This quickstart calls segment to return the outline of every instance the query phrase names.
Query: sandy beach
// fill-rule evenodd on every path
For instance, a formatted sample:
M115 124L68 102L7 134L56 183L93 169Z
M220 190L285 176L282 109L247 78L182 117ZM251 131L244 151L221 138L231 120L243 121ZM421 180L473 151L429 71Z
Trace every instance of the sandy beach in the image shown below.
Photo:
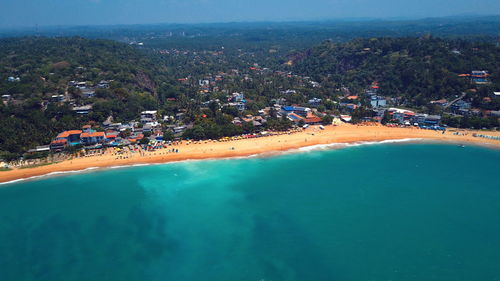
M461 144L471 143L488 145L500 147L500 140L487 139L473 136L474 133L499 137L500 132L483 132L467 130L450 129L444 133L437 131L414 128L393 128L382 126L360 126L345 124L338 126L327 126L322 131L317 125L300 132L252 139L246 139L224 142L206 141L196 144L184 142L174 147L179 153L169 152L169 149L162 149L142 154L136 152L118 156L112 153L96 156L76 158L49 165L31 168L10 170L0 172L0 183L58 172L76 171L91 168L102 168L116 166L123 166L137 164L162 163L185 160L239 157L272 152L291 150L309 146L336 143L347 143L407 139L417 139L453 142ZM456 134L457 130L461 134Z

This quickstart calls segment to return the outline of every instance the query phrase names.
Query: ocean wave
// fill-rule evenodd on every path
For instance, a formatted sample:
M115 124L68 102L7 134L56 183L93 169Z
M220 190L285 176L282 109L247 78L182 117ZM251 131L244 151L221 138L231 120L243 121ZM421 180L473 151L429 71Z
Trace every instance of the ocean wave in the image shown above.
M347 143L340 143L322 144L307 146L296 149L290 150L293 151L297 151L304 152L322 150L327 150L335 148L356 147L358 146L373 145L393 143L410 142L423 140L419 138L406 138L404 139L394 139L378 141L366 141Z
M4 185L21 182L24 181L33 180L48 177L55 176L69 174L82 173L87 172L92 170L101 169L98 167L90 167L84 169L78 170L62 171L58 171L52 172L42 175L40 175L23 178L5 182L0 182L0 185Z

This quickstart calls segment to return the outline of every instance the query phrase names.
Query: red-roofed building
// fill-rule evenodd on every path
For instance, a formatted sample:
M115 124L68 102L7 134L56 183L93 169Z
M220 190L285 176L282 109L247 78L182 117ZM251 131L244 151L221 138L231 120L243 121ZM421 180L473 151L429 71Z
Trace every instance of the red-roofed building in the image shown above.
M294 122L299 122L299 121L304 119L303 117L297 114L292 112L287 115L288 119Z
M82 131L80 130L70 130L60 133L56 138L56 140L68 140L66 141L70 144L68 145L75 145L80 144L80 136L82 133Z
M322 118L312 115L313 116L309 116L304 119L304 123L311 125L321 124L322 122Z
M61 151L65 149L68 145L68 141L65 139L58 139L60 140L55 140L51 142L49 146L50 146L50 150L55 151Z
M106 138L106 136L104 132L91 132L89 133L82 133L81 136L81 141L83 145L91 145L104 142L104 141Z

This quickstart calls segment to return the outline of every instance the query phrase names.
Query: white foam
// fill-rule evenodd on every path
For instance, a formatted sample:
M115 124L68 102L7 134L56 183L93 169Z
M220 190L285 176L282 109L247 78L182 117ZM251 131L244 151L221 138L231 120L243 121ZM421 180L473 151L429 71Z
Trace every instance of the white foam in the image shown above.
M0 182L0 185L4 185L19 182L30 180L32 180L42 178L53 176L68 174L81 173L97 169L99 169L99 167L91 167L80 170L60 171L53 172L42 175L33 176L14 180L5 182Z
M394 139L379 141L365 141L349 143L340 143L322 144L307 146L296 149L295 151L305 152L319 150L326 150L334 148L352 147L368 145L372 145L392 143L410 142L415 141L419 141L423 139L417 138L406 138L404 139Z

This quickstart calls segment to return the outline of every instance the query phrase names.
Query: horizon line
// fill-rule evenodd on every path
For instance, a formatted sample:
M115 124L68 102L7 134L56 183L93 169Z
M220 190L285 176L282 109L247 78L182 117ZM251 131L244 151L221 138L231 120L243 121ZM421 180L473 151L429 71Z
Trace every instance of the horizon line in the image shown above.
M457 15L437 16L426 16L404 17L346 17L311 19L269 20L256 20L226 21L187 22L186 23L176 22L137 23L125 23L103 24L81 24L39 25L40 24L22 26L4 27L0 26L0 31L20 31L28 29L37 28L50 29L61 28L104 27L119 27L132 26L136 27L141 26L166 26L170 25L175 26L217 25L240 24L270 24L303 23L317 23L340 22L368 22L381 21L379 22L415 21L452 18L477 18L500 17L500 14L455 14Z

